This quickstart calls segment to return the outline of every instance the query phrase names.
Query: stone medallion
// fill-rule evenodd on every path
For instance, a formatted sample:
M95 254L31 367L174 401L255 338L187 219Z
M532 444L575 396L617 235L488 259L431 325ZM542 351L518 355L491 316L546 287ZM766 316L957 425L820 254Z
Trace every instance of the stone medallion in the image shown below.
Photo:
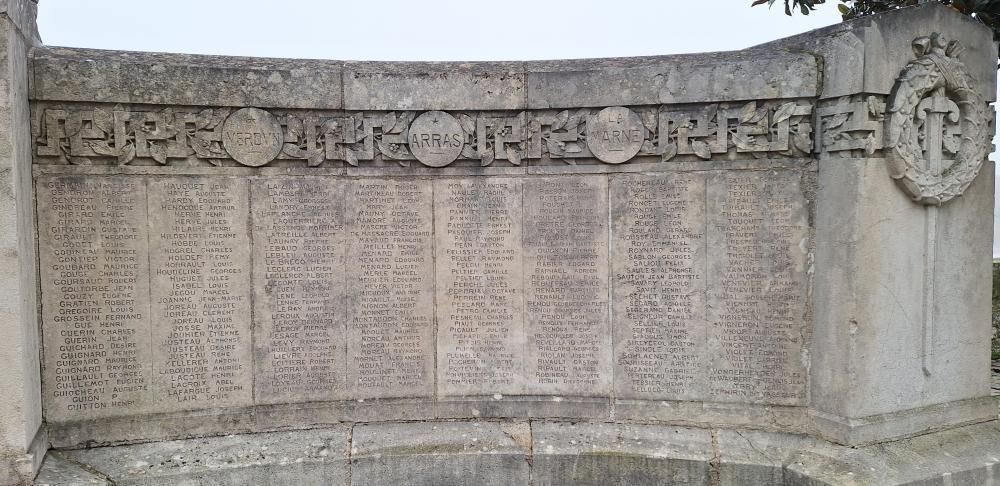
M442 111L430 111L422 114L415 119L410 126L408 140L410 149L414 156L423 164L430 167L444 167L456 160L461 153L465 140L465 134L459 122L451 115Z
M587 122L586 129L588 146L595 157L603 162L611 164L621 164L633 158L641 149L645 135L645 129L639 116L630 109L623 107L610 107L602 110L594 117Z
M266 111L256 108L243 108L230 115L226 120L223 127L223 145L227 152L240 164L253 167L262 166L274 160L280 153L283 143L283 136L282 129L275 117Z
M886 119L886 154L891 176L913 200L923 204L939 205L961 195L976 177L989 152L991 137L986 103L973 89L972 79L959 58L962 48L958 41L949 41L942 35L936 33L930 36L918 38L912 44L917 58L909 63L900 74L889 100Z

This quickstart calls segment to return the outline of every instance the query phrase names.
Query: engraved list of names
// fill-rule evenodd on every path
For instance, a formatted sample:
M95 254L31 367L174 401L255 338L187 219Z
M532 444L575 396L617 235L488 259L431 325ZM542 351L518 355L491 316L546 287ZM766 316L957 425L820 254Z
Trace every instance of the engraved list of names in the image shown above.
M152 301L153 343L153 369L157 395L166 411L251 404L252 366L250 360L250 279L248 223L248 183L246 179L207 177L175 177L149 180L148 194Z
M150 386L149 290L148 282L145 187L142 179L121 177L51 177L37 181L39 219L41 282L43 290L42 307L45 364L44 391L48 419L58 420L81 416L94 417L129 414L146 408Z

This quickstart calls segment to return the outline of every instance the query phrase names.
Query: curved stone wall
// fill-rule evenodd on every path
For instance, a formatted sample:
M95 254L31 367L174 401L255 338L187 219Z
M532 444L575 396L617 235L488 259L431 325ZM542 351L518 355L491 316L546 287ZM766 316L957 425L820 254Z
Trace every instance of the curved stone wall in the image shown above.
M980 359L978 308L950 297L985 293L928 280L894 276L887 270L968 261L957 242L989 238L970 214L991 204L991 168L965 160L963 198L932 210L910 201L884 172L886 154L901 149L883 134L896 73L915 65L977 66L996 52L975 43L983 34L930 7L931 22L909 22L906 11L886 22L882 51L865 23L846 24L784 43L736 52L645 58L503 63L381 63L225 58L42 47L31 53L33 166L41 290L43 401L51 442L66 447L323 426L335 423L446 419L548 418L751 428L821 435L850 445L900 437L996 416L982 372L968 373ZM960 61L951 46L912 53L908 45L934 28L963 39L970 49ZM952 148L956 132L985 124L985 97L954 126L941 121L943 156ZM966 102L993 85L974 67L962 77ZM884 66L893 76L878 76L866 66ZM983 276L972 269L962 275L974 284ZM867 62L847 62L848 51Z

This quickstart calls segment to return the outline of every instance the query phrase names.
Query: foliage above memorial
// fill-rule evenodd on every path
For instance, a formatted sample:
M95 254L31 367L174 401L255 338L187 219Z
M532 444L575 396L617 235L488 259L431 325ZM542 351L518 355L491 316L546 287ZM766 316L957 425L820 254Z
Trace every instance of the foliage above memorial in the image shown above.
M993 30L995 39L1000 39L1000 0L937 0L941 3L976 19ZM911 7L923 2L920 0L841 0L838 8L844 20L849 20L860 17L905 7ZM784 8L785 14L791 16L797 10L806 16L819 5L826 3L826 0L784 0ZM773 6L776 0L754 0L751 6L764 5Z

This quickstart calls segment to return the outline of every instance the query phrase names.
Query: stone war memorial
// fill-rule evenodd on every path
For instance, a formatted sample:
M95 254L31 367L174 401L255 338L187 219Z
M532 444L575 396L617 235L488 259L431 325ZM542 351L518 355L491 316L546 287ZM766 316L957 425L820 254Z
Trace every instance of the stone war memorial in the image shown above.
M740 51L655 57L525 62L352 62L155 54L43 46L37 33L33 0L0 1L0 181L0 484L77 485L261 484L312 485L1000 485L1000 424L989 386L994 115L998 50L989 29L937 2L860 19Z

